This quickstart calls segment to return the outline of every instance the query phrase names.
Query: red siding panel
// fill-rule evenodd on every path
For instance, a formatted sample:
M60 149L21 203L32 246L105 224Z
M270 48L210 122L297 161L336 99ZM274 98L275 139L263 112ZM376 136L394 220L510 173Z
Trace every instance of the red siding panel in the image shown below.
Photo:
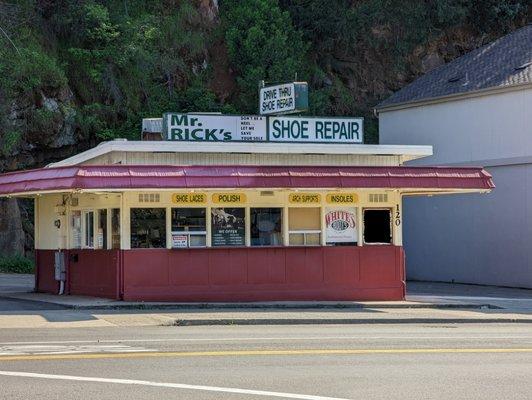
M366 246L362 247L319 247L315 248L291 247L267 248L213 248L184 250L150 249L123 250L124 266L124 300L165 301L276 301L301 300L404 300L404 283L402 248L394 246Z
M112 298L119 299L119 276L120 250L94 250L84 249L82 250L69 250L70 255L68 265L68 288L69 294ZM77 256L77 261L73 260Z
M35 250L36 276L36 283L35 287L37 292L57 294L59 291L59 282L55 280L55 267L54 269L55 258L54 254L56 250Z

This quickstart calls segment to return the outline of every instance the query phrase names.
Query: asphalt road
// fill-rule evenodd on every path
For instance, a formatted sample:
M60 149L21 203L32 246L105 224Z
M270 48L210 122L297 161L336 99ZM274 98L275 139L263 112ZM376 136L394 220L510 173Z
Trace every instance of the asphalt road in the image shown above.
M423 326L406 325L309 326L257 326L100 328L68 329L0 329L0 399L54 399L65 398L88 399L261 399L276 398L299 399L474 399L530 399L532 391L532 330L530 326L513 324Z

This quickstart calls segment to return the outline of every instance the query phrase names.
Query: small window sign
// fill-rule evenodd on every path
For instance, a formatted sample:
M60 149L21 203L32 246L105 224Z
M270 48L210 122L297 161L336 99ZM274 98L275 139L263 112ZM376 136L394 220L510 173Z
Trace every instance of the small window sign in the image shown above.
M172 247L175 248L187 248L188 246L188 235L180 234L172 234Z

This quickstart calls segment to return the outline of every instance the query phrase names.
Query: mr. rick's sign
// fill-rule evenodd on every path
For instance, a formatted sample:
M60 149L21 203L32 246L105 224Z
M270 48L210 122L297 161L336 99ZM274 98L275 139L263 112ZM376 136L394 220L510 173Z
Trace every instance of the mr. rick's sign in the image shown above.
M333 143L352 144L363 143L363 118L324 117L262 116L245 115L241 116L214 114L198 114L164 113L163 118L163 134L168 141L242 142L246 141L265 142L306 143Z

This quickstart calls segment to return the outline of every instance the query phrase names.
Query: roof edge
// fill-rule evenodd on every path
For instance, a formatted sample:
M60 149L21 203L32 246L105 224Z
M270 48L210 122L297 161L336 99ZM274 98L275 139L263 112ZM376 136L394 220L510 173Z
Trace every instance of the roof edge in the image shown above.
M259 143L251 142L206 142L202 143L192 142L148 141L136 141L114 140L116 141L103 142L93 148L58 162L48 164L46 168L66 166L74 166L97 157L114 152L153 152L198 153L262 153L277 154L281 153L292 154L286 143L279 143L263 142ZM404 145L370 144L351 144L347 146L342 144L298 143L296 154L352 155L391 155L402 156L409 160L431 156L433 152L433 147L429 145Z
M378 105L374 107L374 111L378 114L384 112L392 111L429 105L443 103L456 100L463 100L463 99L480 97L488 95L532 89L532 83L521 83L519 84L509 85L501 87L492 87L459 93L455 93L447 95L426 98L418 100L395 103L379 107Z

